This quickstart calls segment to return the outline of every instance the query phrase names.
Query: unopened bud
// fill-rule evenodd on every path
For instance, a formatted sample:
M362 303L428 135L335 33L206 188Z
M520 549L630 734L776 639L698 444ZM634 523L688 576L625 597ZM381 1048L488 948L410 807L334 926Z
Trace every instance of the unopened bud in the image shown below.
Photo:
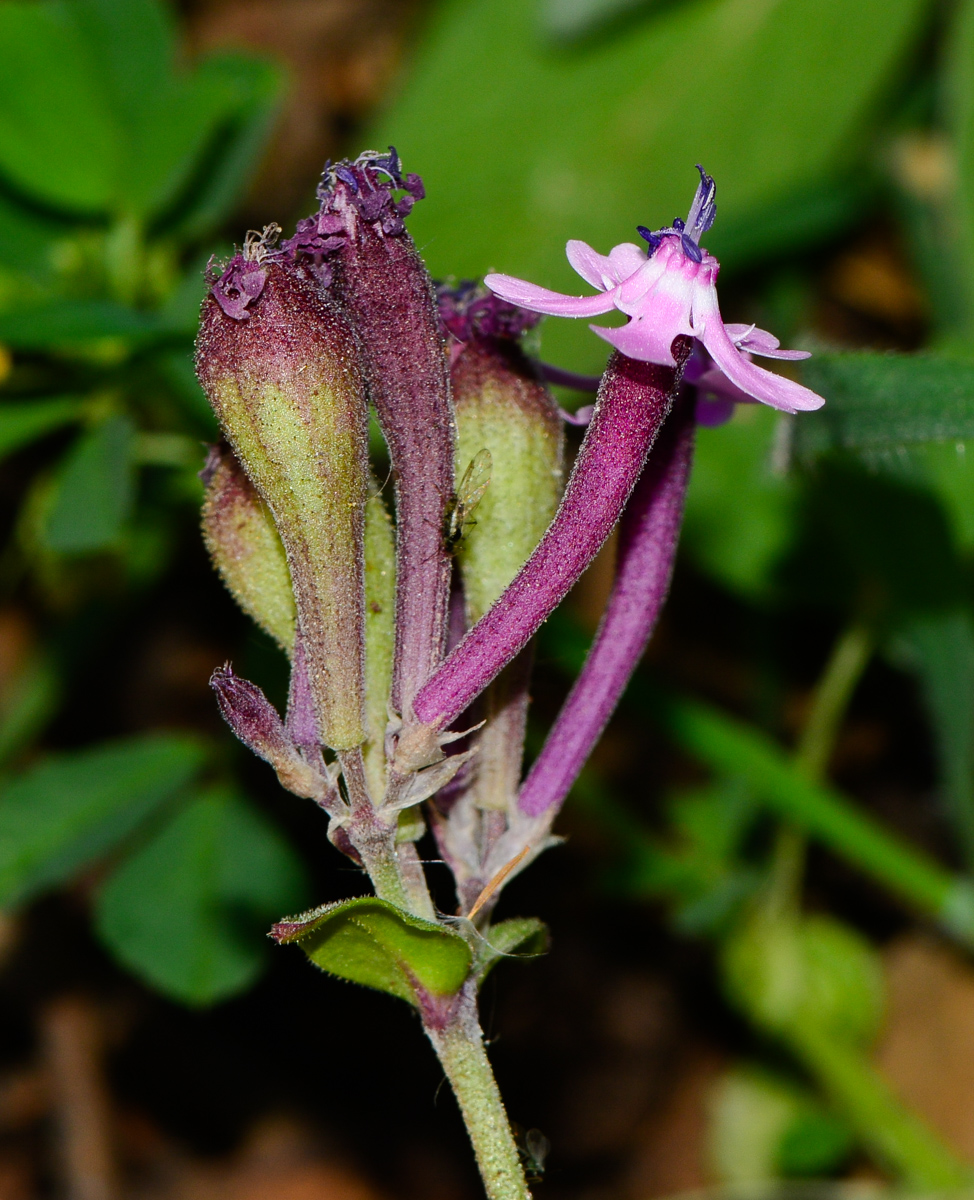
M275 708L256 685L236 675L228 665L213 673L210 681L222 715L236 736L255 753L273 767L282 786L299 796L320 800L330 787L329 781L302 757Z
M474 284L439 288L440 315L449 337L452 387L458 434L456 495L451 520L464 587L468 624L474 624L494 603L529 557L554 516L562 490L564 434L558 407L519 345L519 336L538 322L538 317L502 300Z
M381 494L376 487L367 502L365 522L365 634L366 656L365 677L367 738L364 750L364 765L370 793L376 800L384 794L386 786L385 735L388 722L392 682L395 635L395 540L390 518Z
M368 477L367 450L367 409L354 336L345 318L326 300L317 281L306 269L259 244L234 259L203 302L196 371L239 460L271 512L286 553L307 660L308 677L323 741L338 751L359 745L364 739L364 636L363 529Z
M285 551L269 511L232 453L226 448L212 447L204 473L206 489L202 515L204 540L219 574L241 608L290 655L293 651L295 624L295 605Z

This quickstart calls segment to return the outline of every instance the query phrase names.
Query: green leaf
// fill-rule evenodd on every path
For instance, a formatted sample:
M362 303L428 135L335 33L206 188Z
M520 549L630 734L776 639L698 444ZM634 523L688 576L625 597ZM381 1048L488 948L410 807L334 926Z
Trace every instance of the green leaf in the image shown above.
M974 361L931 355L902 355L861 352L846 354L817 353L802 367L803 381L827 400L825 407L815 413L803 414L795 423L795 450L806 461L834 449L888 451L916 443L953 441L974 437Z
M16 349L32 350L54 348L107 339L118 339L139 343L171 332L155 317L109 301L87 300L56 300L46 304L0 314L0 341Z
M40 400L19 402L13 401L0 401L0 459L57 429L80 419L83 407L79 400L71 398L52 398Z
M638 12L659 6L661 0L541 0L540 8L541 28L545 35L559 42L569 42L581 39L601 30L607 25L624 17L630 17Z
M312 961L326 972L418 1004L417 985L434 997L453 995L465 982L471 967L471 950L466 940L446 927L418 918L379 898L367 897L322 906L308 913L284 921L275 926L274 937L281 943L297 942Z
M0 184L0 226L4 233L3 260L0 264L0 285L4 275L14 274L47 282L52 275L56 249L59 243L77 231L75 222L55 217L49 213L42 213L22 203L3 191ZM0 296L3 308L24 303L25 289L19 279L20 286L7 291L0 286Z
M549 946L549 935L546 925L537 918L512 918L492 926L487 930L477 948L475 970L479 987L493 967L503 958L532 958L545 954Z
M218 138L211 140L203 155L200 176L184 206L174 217L173 232L187 240L200 237L215 228L229 215L248 185L268 143L285 92L285 77L281 69L273 63L241 54L224 53L211 56L204 64L207 77L213 81L222 78L236 97L235 105L227 114Z
M950 247L955 287L962 291L962 311L954 315L953 325L970 340L974 335L974 197L974 0L960 0L955 6L946 41L943 80L946 122L953 145L956 179L950 226L957 242Z
M955 882L950 873L859 811L854 803L830 787L807 780L785 753L763 733L698 702L670 699L655 711L667 730L680 744L720 775L743 778L759 799L788 820L924 912L941 918L954 894Z
M683 544L697 566L734 591L754 598L767 592L775 570L794 533L797 492L795 481L774 463L776 441L781 429L781 415L761 405L739 405L731 421L722 427L698 429L695 463L687 498Z
M232 118L241 103L237 81L224 71L219 60L204 60L190 76L173 78L144 116L143 126L138 132L133 159L125 175L121 200L134 212L147 215L163 210L175 200L199 165L203 150L213 142L219 129Z
M108 549L117 545L133 508L135 479L133 461L134 425L126 415L113 415L79 438L67 456L51 499L44 530L45 542L49 549L66 554L88 553Z
M85 40L90 57L97 65L101 86L120 125L129 129L137 129L157 106L159 97L166 95L172 79L176 45L175 25L170 9L158 0L70 0L70 14Z
M4 703L0 711L0 765L5 765L9 759L20 751L41 731L53 714L60 696L60 679L50 660L42 654L34 654L5 689Z
M974 868L974 626L967 610L915 617L899 631L898 648L906 652L907 661L919 677L938 756L940 786L968 869Z
M724 1183L754 1186L755 1182L785 1176L824 1174L841 1164L854 1146L854 1136L848 1124L826 1109L810 1090L788 1079L751 1066L735 1067L720 1078L710 1097L711 1122L708 1131L709 1154Z
M408 168L422 173L429 196L410 217L410 227L434 275L476 276L492 268L575 293L581 285L563 257L566 239L583 238L605 254L613 244L633 239L637 222L656 228L687 212L696 182L693 164L701 162L717 181L719 217L707 246L720 257L725 235L842 171L866 145L870 123L903 56L921 32L927 0L787 0L757 5L734 0L704 0L667 8L584 46L558 52L537 36L535 6L520 0L449 0L441 4L401 96L365 143L397 146ZM545 358L581 369L599 366L605 351L582 322L548 321L544 331ZM698 51L706 55L706 84L687 64ZM821 238L823 225L812 221L811 234Z
M266 925L280 910L301 902L308 892L304 867L278 829L240 795L218 787L202 793L180 809L112 873L100 891L96 908L97 933L119 961L155 988L189 1005L209 1005L245 989L256 979L266 963Z
M769 915L760 909L723 944L723 962L726 986L733 1000L753 1019L769 1030L787 1036L797 1028L810 1025L848 1045L866 1048L877 1035L883 1012L884 983L877 953L864 937L829 916L817 915L794 920Z
M3 64L0 73L0 171L13 183L40 200L73 211L105 211L114 193L119 163L119 130L106 101L97 68L65 5L21 0L6 0L0 7L0 44L3 48Z
M953 609L962 601L967 589L965 566L957 551L947 515L933 494L908 475L905 479L892 471L872 471L848 457L820 462L807 488L802 515L801 538L796 538L782 576L798 602L827 604L845 611L863 611L875 626L888 621L902 622L905 614Z
M162 352L156 359L160 372L187 414L208 440L215 441L219 436L219 427L211 406L199 383L195 370L192 350L174 350Z
M0 903L8 907L25 901L45 889L66 882L81 869L110 852L161 805L186 785L201 767L205 751L195 739L172 735L149 735L106 744L71 753L51 756L0 787Z

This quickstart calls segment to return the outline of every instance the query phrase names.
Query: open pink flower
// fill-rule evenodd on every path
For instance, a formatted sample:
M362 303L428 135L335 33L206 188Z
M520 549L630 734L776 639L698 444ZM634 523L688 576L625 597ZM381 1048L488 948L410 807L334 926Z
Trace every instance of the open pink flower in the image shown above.
M777 338L752 326L725 325L720 314L715 284L720 263L699 245L699 237L711 227L716 213L714 181L699 168L701 177L686 223L677 219L671 227L652 232L640 226L638 231L648 244L648 250L627 242L614 247L608 256L601 255L585 243L574 239L567 243L567 258L578 274L599 291L593 296L566 296L504 274L488 274L484 282L496 295L531 311L578 318L596 316L617 309L631 318L626 325L614 329L592 325L593 331L629 358L665 365L675 365L670 346L679 334L698 338L729 383L751 398L790 413L821 408L825 400L800 384L754 365L751 354L780 359L808 358L805 352L780 350Z

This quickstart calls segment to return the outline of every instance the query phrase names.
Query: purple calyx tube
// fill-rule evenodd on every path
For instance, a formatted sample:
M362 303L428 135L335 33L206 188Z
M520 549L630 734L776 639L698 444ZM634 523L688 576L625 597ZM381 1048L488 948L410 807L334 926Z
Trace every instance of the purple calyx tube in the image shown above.
M560 807L610 718L652 634L670 586L692 463L695 431L694 396L685 394L677 401L638 482L621 521L615 583L601 623L583 668L520 791L518 805L525 816L539 817Z
M690 339L678 338L672 343L677 368L630 359L615 352L602 378L595 409L558 511L540 543L510 585L419 691L413 704L416 720L428 728L441 730L456 719L528 642L592 561L616 523L638 479L650 449L671 407L690 348Z

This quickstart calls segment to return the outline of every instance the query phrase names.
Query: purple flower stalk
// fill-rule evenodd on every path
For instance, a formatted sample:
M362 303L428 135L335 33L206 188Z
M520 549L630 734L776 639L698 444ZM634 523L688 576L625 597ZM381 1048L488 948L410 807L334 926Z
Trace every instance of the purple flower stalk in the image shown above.
M699 246L699 239L711 226L716 214L714 181L698 167L701 177L686 223L678 218L672 226L653 232L639 225L638 231L647 243L647 251L632 243L619 244L605 257L583 242L574 239L567 243L567 256L575 271L600 292L588 297L567 296L506 275L488 274L485 284L500 297L536 312L577 318L601 315L617 309L630 317L629 323L616 329L592 325L593 331L629 358L664 365L676 365L670 347L677 336L698 338L728 380L748 396L787 412L812 411L825 403L821 397L797 383L753 365L749 353L780 359L808 358L807 352L780 350L777 338L752 326L725 325L720 314L716 286L719 262Z
M669 589L692 464L695 423L693 396L680 397L638 482L621 521L616 576L610 599L588 658L519 794L519 809L531 818L559 808L610 718L650 638Z
M679 339L672 367L636 361L618 354L612 356L602 380L595 409L558 511L534 553L490 610L479 621L417 695L414 704L415 717L426 726L438 730L455 720L525 645L562 600L598 552L614 526L640 474L647 455L668 412L679 383L680 370L690 351L689 339Z
M400 713L408 712L414 694L444 656L451 562L442 536L454 486L454 425L446 360L431 279L404 225L404 217L425 193L419 175L403 175L394 148L386 155L367 152L354 161L327 166L319 191L320 212L300 222L286 248L301 261L309 262L355 326L373 403L389 449L396 487L397 577L396 628L392 705Z

